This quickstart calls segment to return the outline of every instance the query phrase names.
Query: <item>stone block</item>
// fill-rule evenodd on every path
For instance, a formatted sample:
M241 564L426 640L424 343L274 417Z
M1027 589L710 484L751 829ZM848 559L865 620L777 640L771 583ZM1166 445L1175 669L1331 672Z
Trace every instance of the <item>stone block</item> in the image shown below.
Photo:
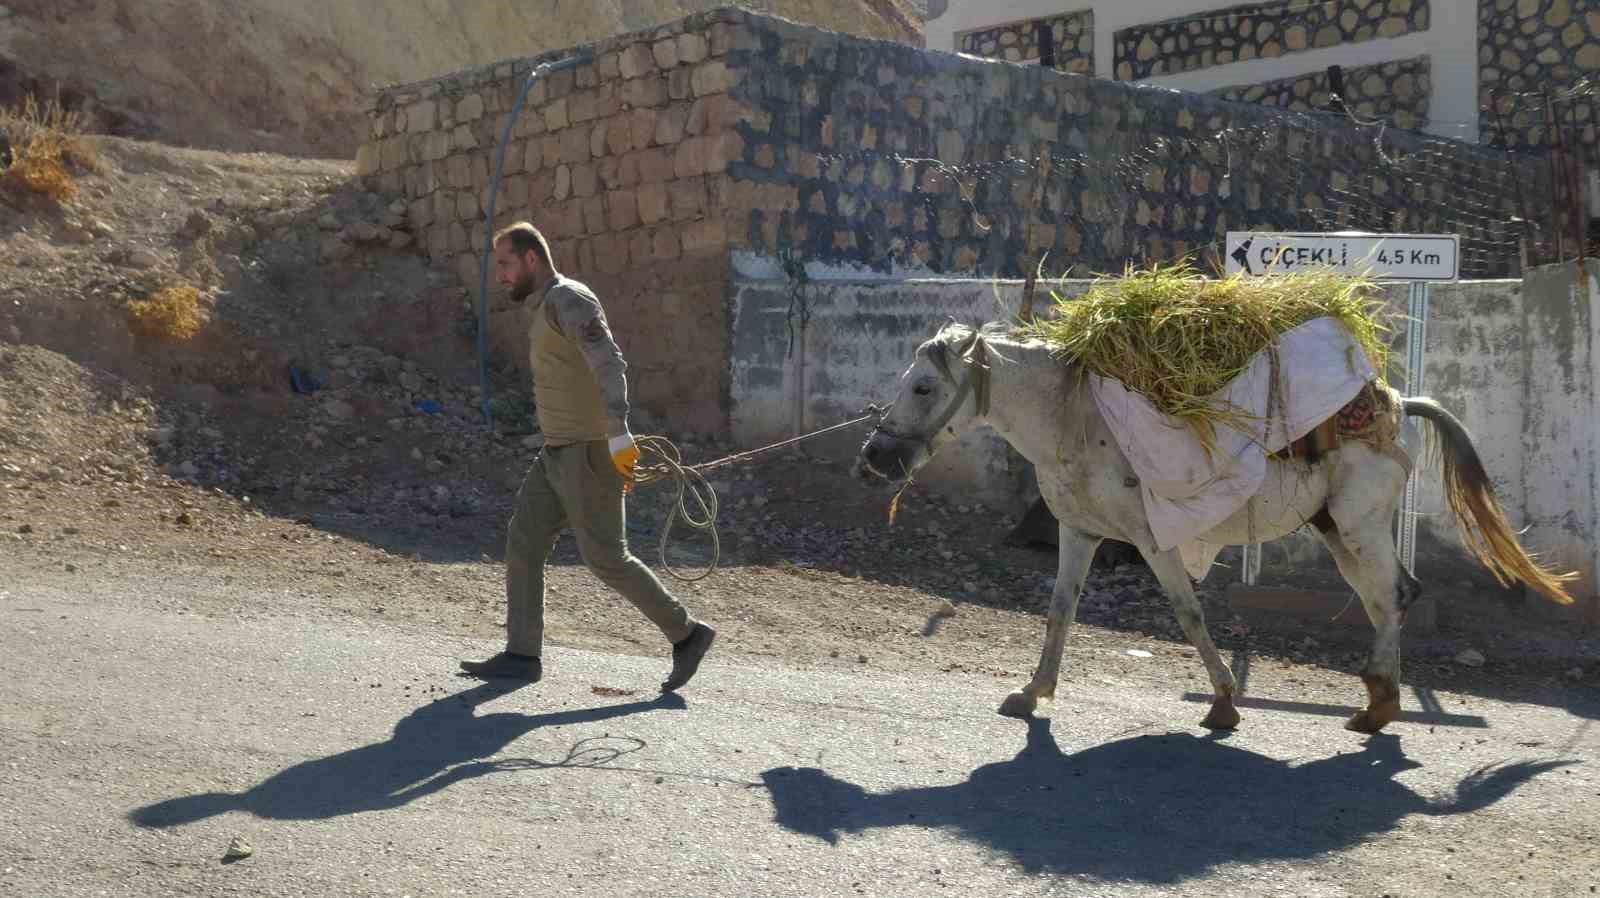
M582 198L596 195L599 191L599 182L597 169L593 165L581 164L572 167L572 189L573 195Z
M591 89L576 92L566 99L568 118L572 124L593 121L596 117L597 93Z
M485 102L482 94L472 93L461 98L455 105L454 120L458 123L474 122L485 114Z
M650 260L653 256L652 234L647 230L640 228L628 234L628 256L632 264L639 265Z
M637 226L640 222L639 206L636 193L631 190L617 190L606 194L607 214L607 222L611 231L624 231Z
M620 187L633 187L641 183L640 163L643 153L635 152L619 158L615 186ZM670 173L670 158L668 170Z
M699 178L672 181L667 186L670 202L672 220L683 221L694 219L704 212L708 203L708 193L705 181Z
M603 233L607 230L607 214L604 196L596 195L580 200L585 233L591 235Z
M727 228L722 218L714 216L689 223L682 230L682 251L686 255L724 250L728 244Z
M660 111L650 108L641 108L630 111L626 118L630 134L630 148L645 148L651 145L656 135Z
M434 223L434 205L432 197L414 200L408 205L407 217L411 230L418 232L423 232Z
M461 190L455 194L455 217L463 221L470 222L481 219L482 211L477 194L471 190Z
M538 209L553 199L556 176L553 171L546 171L528 177L525 207L531 209Z
M429 99L420 101L405 109L406 131L410 134L422 134L433 130L438 126L437 104L435 100Z
M609 127L605 122L600 122L590 129L589 135L590 151L593 158L602 158L608 155L607 140Z
M658 148L636 154L640 183L661 183L676 177L676 151L671 148Z
M608 152L613 155L622 155L634 149L633 129L631 116L619 116L604 123L606 140L605 145ZM647 112L652 110L639 110Z
M620 274L628 269L628 261L629 240L627 236L618 234L601 234L593 240L594 264L601 272L611 275Z
M667 81L657 74L623 82L618 93L622 103L631 108L644 107L657 107L665 104L668 99Z
M670 215L670 195L666 185L659 183L640 185L636 193L639 218L642 223L652 225L668 219Z
M693 94L697 97L728 92L737 82L736 72L721 60L710 60L694 68L691 83Z
M656 144L667 146L677 144L686 134L690 108L682 105L673 105L659 111L656 117L653 139Z
M660 261L668 261L678 259L681 254L681 246L678 231L671 228L663 228L652 231L652 257Z
M682 101L691 99L693 95L692 83L693 69L681 66L668 72L667 83L668 96L671 101Z
M640 78L656 70L656 63L654 54L650 45L645 43L635 43L620 52L619 69L622 78L631 80Z
M685 64L698 64L709 57L709 43L705 36L695 33L686 33L677 36L676 40L677 44L676 53L678 61Z
M571 164L586 162L592 157L592 150L590 139L591 135L589 127L575 126L562 131L557 138L559 145L559 162Z
M563 97L546 104L541 111L546 131L559 131L568 127L571 123L569 115L567 98Z
M380 170L385 172L398 170L410 164L409 141L403 136L398 136L384 141L380 148Z
M620 53L616 52L601 54L597 61L598 76L601 82L616 80L620 77Z
M363 144L357 151L355 162L355 173L357 177L365 177L376 174L382 170L381 145L369 142Z
M569 165L561 165L556 168L553 186L553 197L557 202L567 200L572 194L572 171Z
M420 148L418 152L418 158L423 161L434 162L448 159L451 154L453 146L453 135L447 132L435 131L422 136L420 140Z
M677 43L675 39L664 39L656 42L652 45L652 52L655 63L660 69L671 69L679 64L679 58L677 48Z

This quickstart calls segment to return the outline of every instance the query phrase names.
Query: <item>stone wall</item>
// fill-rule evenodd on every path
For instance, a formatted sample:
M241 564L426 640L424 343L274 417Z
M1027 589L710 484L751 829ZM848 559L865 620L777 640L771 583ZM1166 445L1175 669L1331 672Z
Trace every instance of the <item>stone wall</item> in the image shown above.
M1600 9L1582 0L1479 0L1479 106L1484 110L1479 124L1484 140L1515 148L1539 148L1551 145L1553 136L1546 124L1545 95L1556 95L1600 74ZM1564 119L1570 107L1579 140L1596 146L1600 113L1593 99L1556 105Z
M727 92L743 75L726 63L743 15L713 12L592 46L594 62L535 82L514 125L496 203L496 228L521 218L532 219L549 237L559 267L592 285L603 299L630 363L630 388L637 406L686 430L717 430L725 420L726 316L720 297L727 280L727 205L732 199L724 172L730 159L743 158L743 140L730 128L740 113ZM484 219L498 144L530 66L504 64L382 94L373 115L371 138L358 154L357 170L383 192L406 197L413 229L434 265L451 268L475 298L485 240ZM497 353L522 365L526 352L522 312L494 296L490 333Z
M752 19L748 26L755 48L730 52L729 65L746 72L732 93L752 108L754 119L738 124L746 155L729 164L727 175L772 201L754 204L731 229L735 246L768 253L787 246L808 259L875 270L1020 276L1048 249L1055 273L1118 270L1128 261L1169 260L1216 244L1229 229L1443 231L1462 233L1467 276L1504 276L1516 268L1518 196L1537 176L1533 163L1481 148L1390 128L1364 127L1341 117L1299 115L1197 95L846 39L770 20ZM1037 213L1031 215L1034 160L1047 153L1050 167Z
M1211 249L1232 229L1442 231L1462 234L1464 276L1499 276L1516 268L1521 194L1540 183L1534 168L1505 154L1411 133L1183 93L858 39L726 8L592 46L594 62L536 82L512 130L494 226L529 217L551 237L560 267L598 288L629 359L636 405L684 431L726 428L731 334L726 298L731 253L793 253L809 263L853 267L866 273L1019 277L1048 250L1047 274L1090 274ZM435 266L454 271L467 296L476 296L493 155L529 65L519 62L384 91L373 106L371 139L360 151L357 168L375 189L406 199L410 228ZM522 315L495 297L490 339L500 358L526 364ZM1034 161L1043 155L1050 166L1034 205Z
M1280 0L1219 9L1119 30L1114 34L1115 76L1118 80L1137 80L1158 75L1168 75L1257 58L1273 58L1294 52L1397 36L1429 28L1430 0L1331 0L1308 3L1301 0Z
M1347 109L1365 120L1383 118L1404 129L1417 131L1427 120L1432 87L1429 56L1348 69L1344 73L1344 102ZM1221 99L1255 103L1296 111L1324 111L1330 108L1331 88L1327 71L1259 84L1229 87L1212 92Z
M1017 22L958 35L958 52L1011 62L1037 61L1041 56L1036 27L1039 22L1049 23L1052 32L1055 60L1055 67L1058 71L1086 74L1094 74L1094 16L1092 8L1053 16Z

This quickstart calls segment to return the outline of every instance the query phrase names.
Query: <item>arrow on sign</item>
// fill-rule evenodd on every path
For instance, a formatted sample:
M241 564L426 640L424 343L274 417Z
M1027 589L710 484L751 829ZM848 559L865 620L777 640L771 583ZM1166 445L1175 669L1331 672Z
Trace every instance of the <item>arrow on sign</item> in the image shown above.
M1232 256L1244 269L1247 274L1254 274L1248 255L1248 251L1253 241L1253 237L1245 240L1234 252Z

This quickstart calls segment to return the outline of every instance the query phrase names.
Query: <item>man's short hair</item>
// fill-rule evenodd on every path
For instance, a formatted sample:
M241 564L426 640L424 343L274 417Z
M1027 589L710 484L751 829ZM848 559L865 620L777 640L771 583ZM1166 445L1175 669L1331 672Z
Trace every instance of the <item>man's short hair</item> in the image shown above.
M526 221L518 221L504 228L494 235L493 243L496 247L504 240L509 240L518 257L530 252L534 253L547 268L553 268L552 259L547 240L535 226Z

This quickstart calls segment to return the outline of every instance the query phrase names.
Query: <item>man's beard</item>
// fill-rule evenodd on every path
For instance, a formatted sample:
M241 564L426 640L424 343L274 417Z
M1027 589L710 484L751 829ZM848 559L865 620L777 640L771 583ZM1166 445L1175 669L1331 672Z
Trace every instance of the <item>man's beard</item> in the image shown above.
M512 302L519 304L523 302L531 295L535 288L534 279L530 274L525 273L509 288L509 296Z

